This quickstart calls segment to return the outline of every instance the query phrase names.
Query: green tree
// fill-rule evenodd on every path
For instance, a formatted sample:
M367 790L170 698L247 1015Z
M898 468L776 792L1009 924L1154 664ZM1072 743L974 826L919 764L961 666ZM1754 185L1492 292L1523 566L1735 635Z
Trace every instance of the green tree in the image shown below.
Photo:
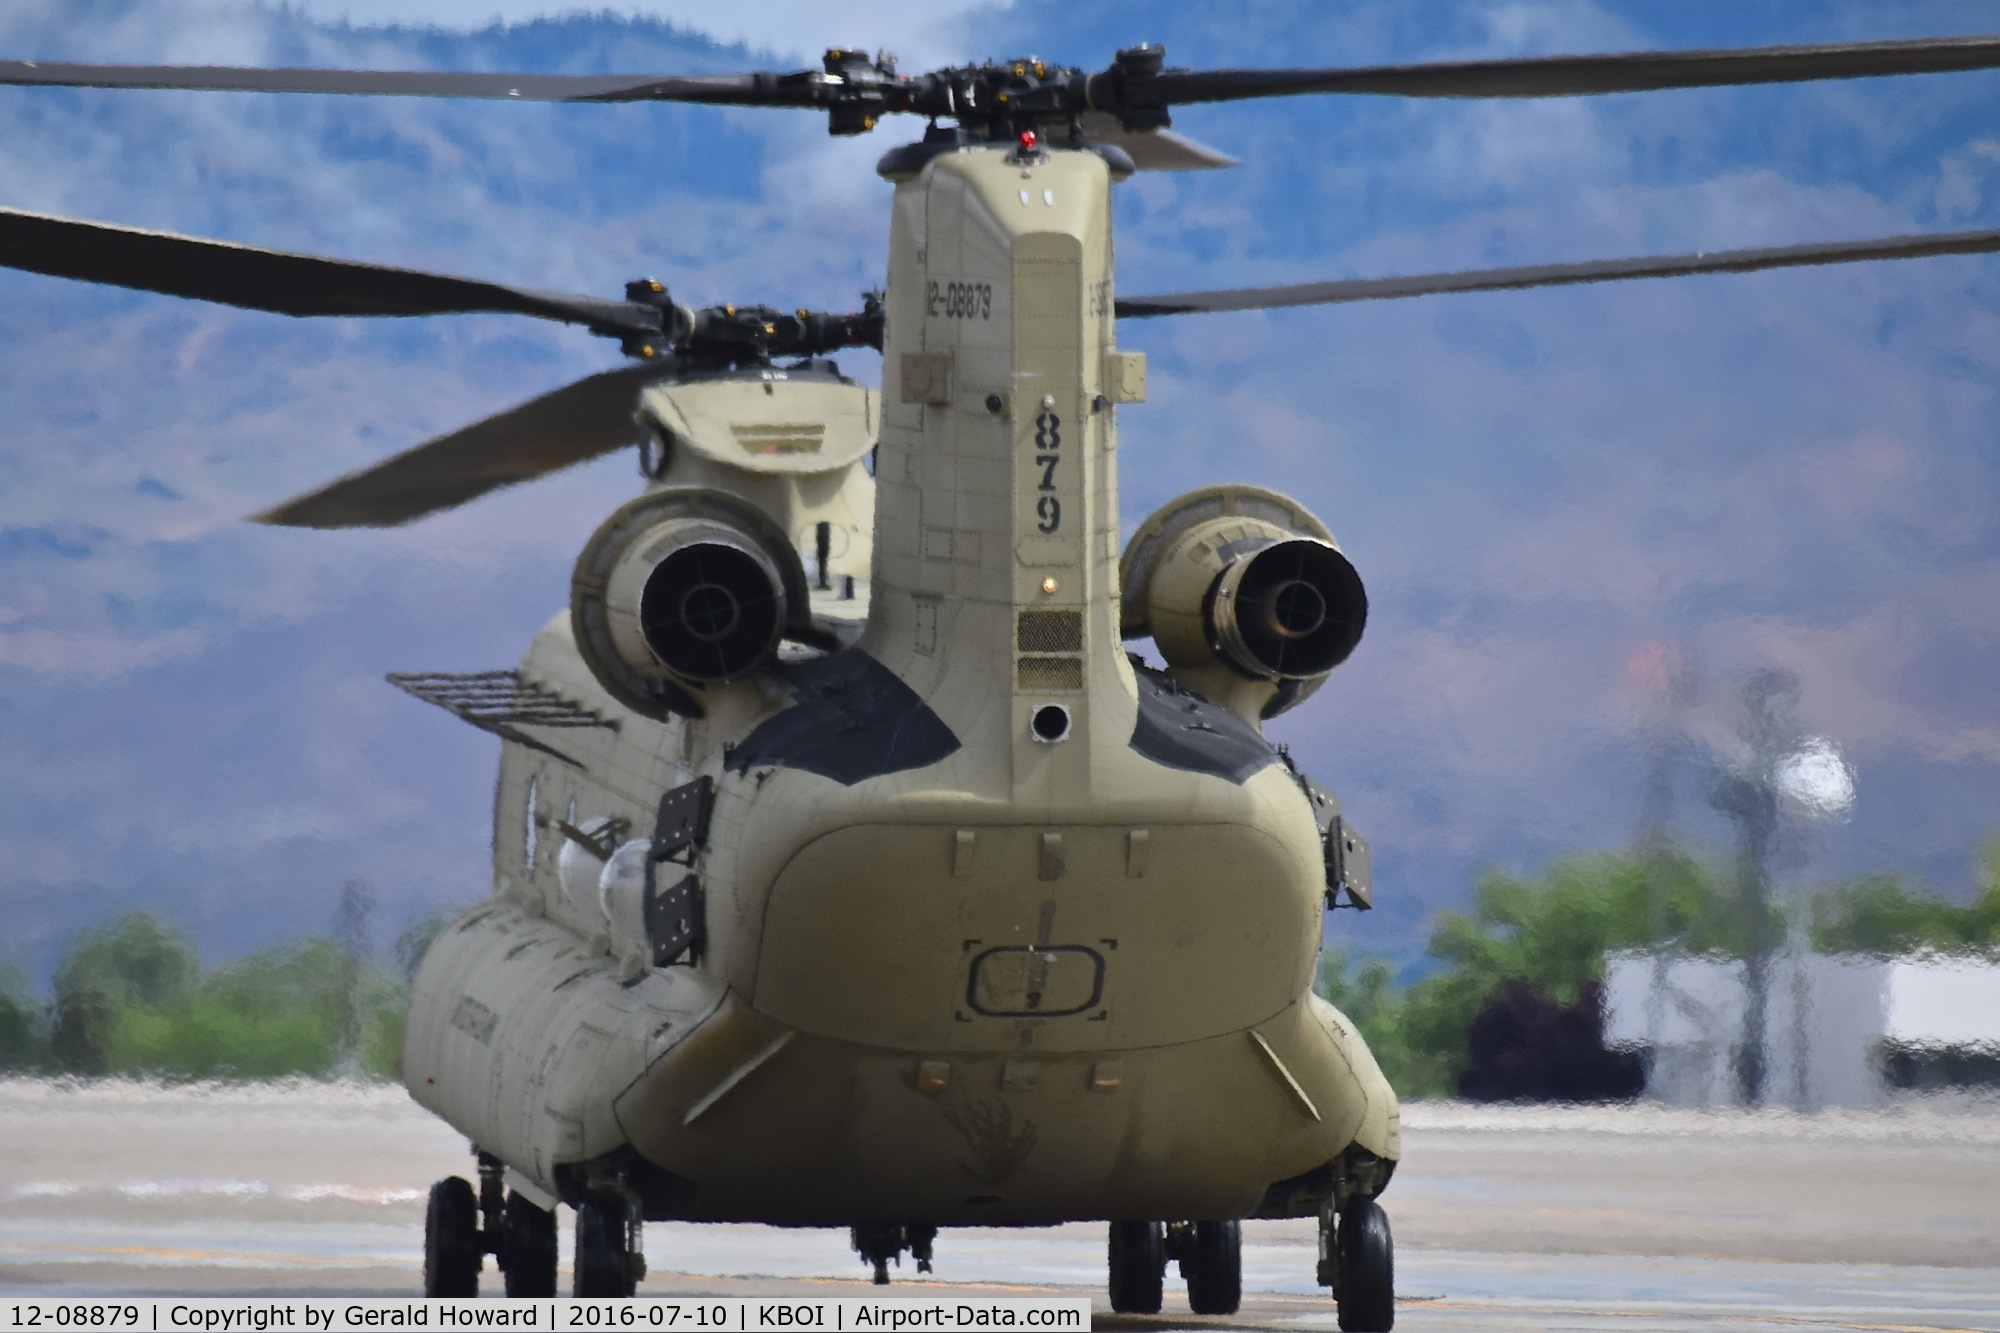
M1574 854L1529 879L1488 872L1476 885L1470 911L1440 913L1426 949L1445 966L1405 989L1396 988L1390 963L1330 949L1321 963L1320 991L1350 1017L1369 1042L1391 1083L1405 1096L1453 1095L1468 1060L1468 1037L1475 1015L1510 981L1524 982L1559 1004L1572 1004L1584 983L1602 979L1607 952L1664 946L1682 953L1744 957L1755 926L1731 876L1672 851ZM1894 875L1871 876L1830 885L1806 896L1802 908L1807 937L1815 951L1890 956L1927 950L2000 952L2000 841L1985 852L1980 888L1970 903L1960 906Z
M1449 1069L1454 1084L1467 1059L1467 1036L1474 1017L1508 980L1521 980L1561 1004L1573 1004L1584 983L1603 979L1606 953L1665 944L1683 952L1742 955L1752 926L1730 882L1694 860L1673 851L1581 854L1562 858L1533 880L1489 873L1476 885L1471 913L1442 913L1427 948L1448 967L1416 984L1409 997L1406 1025L1412 1045Z
M25 975L17 962L0 962L0 1072L30 1072L42 1068L48 1061L48 1038L42 1009L30 992Z
M55 1066L73 1073L147 1075L174 1078L239 1078L392 1074L400 1052L407 988L365 958L352 904L340 922L348 928L342 942L315 937L276 946L204 972L184 936L140 910L77 933L66 948L55 978L50 1041ZM8 1000L0 997L0 1060L6 1059Z
M50 1044L54 1064L70 1072L88 1074L110 1073L109 1049L117 1016L134 1007L153 1008L174 1003L186 995L199 973L198 961L184 936L142 910L130 910L105 923L80 931L66 946L53 983L53 1017Z
M1606 951L1666 944L1688 953L1721 952L1741 957L1748 925L1732 887L1693 859L1673 852L1580 854L1560 859L1533 880L1487 873L1475 888L1471 913L1442 913L1433 931L1427 951L1478 981L1482 993L1513 977L1524 980L1561 1002L1571 1003L1583 982L1602 979Z
M1488 872L1475 887L1471 911L1440 913L1426 949L1446 966L1398 993L1388 963L1379 959L1350 960L1332 951L1322 968L1321 989L1367 1036L1393 1086L1406 1096L1452 1095L1468 1058L1468 1035L1475 1015L1510 979L1525 982L1560 1004L1573 1004L1584 983L1603 978L1606 952L1665 943L1681 951L1741 955L1750 925L1729 882L1692 859L1673 851L1578 854L1561 859L1533 879Z
M171 1003L152 1007L133 1004L117 1012L109 1025L107 1072L161 1075L172 1078L326 1077L357 1073L380 1077L392 1073L400 1039L404 996L400 987L372 968L359 968L351 955L328 939L311 938L266 949L213 970Z
M2000 843L1987 850L1981 887L1970 904L1959 906L1926 889L1908 885L1894 874L1870 876L1833 885L1813 895L1806 908L1806 927L1811 946L1818 952L1891 956L1926 951L1949 953L1990 952L2000 949Z
M1408 993L1395 985L1393 965L1386 959L1375 955L1351 960L1344 950L1333 946L1322 955L1317 988L1358 1029L1391 1085L1404 1097L1449 1096L1453 1093L1455 1072L1443 1055L1420 1044L1410 1030L1411 1009Z
M331 1073L340 1032L341 1002L346 980L346 960L325 940L310 940L257 953L217 969L170 1003L157 1006L129 1005L113 1015L106 1044L107 1072L156 1074L176 1078L323 1075Z

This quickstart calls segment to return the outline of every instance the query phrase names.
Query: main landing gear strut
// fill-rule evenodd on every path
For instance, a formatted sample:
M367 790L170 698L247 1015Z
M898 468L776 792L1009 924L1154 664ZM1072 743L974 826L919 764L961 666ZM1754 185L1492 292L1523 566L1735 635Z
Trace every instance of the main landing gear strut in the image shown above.
M1235 1219L1187 1222L1112 1222L1109 1241L1109 1295L1114 1312L1157 1314L1163 1303L1165 1270L1169 1259L1178 1261L1180 1274L1186 1283L1190 1308L1197 1314L1224 1315L1236 1313L1241 1301L1241 1226Z
M1319 1216L1319 1246L1318 1283L1331 1288L1337 1304L1339 1328L1345 1333L1386 1333L1393 1328L1395 1314L1392 1236L1387 1216L1376 1199L1395 1168L1355 1145L1334 1162L1334 1186L1321 1205Z
M504 1275L504 1289L509 1296L554 1296L556 1273L556 1217L523 1195L505 1190L502 1164L489 1154L477 1153L479 1189L458 1176L439 1181L431 1188L426 1215L424 1262L424 1293L434 1297L476 1297L485 1254L494 1255Z
M876 1286L889 1284L888 1264L893 1260L899 1268L901 1255L908 1251L915 1261L918 1273L927 1274L932 1271L933 1244L938 1230L935 1226L875 1224L850 1227L851 1246L864 1262L873 1265L873 1281Z
M1345 1333L1388 1333L1394 1325L1393 1248L1388 1216L1374 1198L1355 1197L1335 1214L1331 1206L1322 1212L1320 1282L1331 1287L1337 1304L1339 1328Z
M489 1154L477 1152L479 1189L458 1176L441 1180L431 1187L426 1216L424 1256L424 1295L431 1297L475 1297L486 1254L495 1255L508 1297L550 1297L556 1295L558 1238L556 1215L521 1193L505 1189L502 1163ZM608 1192L589 1196L578 1206L573 1293L580 1297L631 1296L644 1269L639 1243L637 1209L620 1194Z
M635 1293L637 1280L644 1275L644 1261L639 1239L639 1219L633 1201L606 1191L586 1197L576 1208L573 1294L578 1297L629 1297Z
M1241 1235L1237 1220L1183 1222L1117 1221L1109 1224L1109 1294L1112 1310L1122 1314L1157 1314L1162 1308L1167 1263L1176 1260L1187 1288L1189 1306L1196 1315L1236 1314L1241 1302ZM1318 1282L1333 1289L1342 1333L1389 1333L1395 1321L1393 1246L1388 1217L1374 1197L1386 1183L1391 1165L1357 1152L1337 1162L1334 1185L1320 1208Z

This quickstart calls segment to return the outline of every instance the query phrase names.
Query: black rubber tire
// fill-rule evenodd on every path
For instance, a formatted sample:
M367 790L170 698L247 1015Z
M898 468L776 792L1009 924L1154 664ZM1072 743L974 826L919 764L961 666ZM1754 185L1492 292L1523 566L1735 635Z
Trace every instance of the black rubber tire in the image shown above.
M630 1297L635 1289L623 1210L620 1204L586 1200L577 1207L573 1284L573 1295L580 1298Z
M558 1253L557 1221L554 1212L541 1208L517 1192L509 1192L505 1206L502 1261L505 1294L510 1297L552 1297L556 1295L556 1277Z
M476 1296L483 1257L477 1200L470 1182L453 1176L435 1183L429 1192L425 1229L423 1279L425 1297L465 1298Z
M1163 1224L1156 1221L1112 1222L1109 1229L1108 1256L1109 1279L1108 1290L1112 1311L1123 1314L1157 1314L1162 1307L1166 1261Z
M1235 1220L1197 1221L1192 1224L1188 1262L1184 1265L1190 1309L1195 1313L1206 1315L1230 1315L1236 1313L1241 1303L1241 1247L1240 1224Z
M1374 1200L1357 1200L1342 1211L1336 1235L1340 1261L1340 1284L1336 1292L1339 1328L1345 1333L1388 1333L1393 1327L1395 1314L1392 1234L1386 1213Z

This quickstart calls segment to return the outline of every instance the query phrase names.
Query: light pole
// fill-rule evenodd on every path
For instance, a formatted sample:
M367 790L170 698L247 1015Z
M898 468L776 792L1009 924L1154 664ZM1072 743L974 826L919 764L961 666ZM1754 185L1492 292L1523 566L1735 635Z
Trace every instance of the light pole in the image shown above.
M1843 816L1853 801L1852 772L1829 741L1805 735L1797 720L1800 685L1793 673L1766 669L1754 672L1744 686L1745 711L1737 749L1720 767L1710 791L1711 803L1737 825L1736 872L1739 904L1744 914L1745 1002L1741 1035L1732 1063L1739 1103L1752 1107L1764 1104L1768 1076L1767 1023L1770 970L1780 939L1771 899L1770 857L1782 800L1786 811L1817 822Z
M1628 656L1624 667L1628 681L1651 704L1636 843L1645 880L1652 968L1647 1007L1646 1086L1656 1096L1670 1096L1662 1077L1660 1061L1663 1042L1671 956L1666 862L1673 849L1672 826L1676 770L1687 752L1687 712L1696 695L1696 677L1679 645L1662 640L1642 644Z

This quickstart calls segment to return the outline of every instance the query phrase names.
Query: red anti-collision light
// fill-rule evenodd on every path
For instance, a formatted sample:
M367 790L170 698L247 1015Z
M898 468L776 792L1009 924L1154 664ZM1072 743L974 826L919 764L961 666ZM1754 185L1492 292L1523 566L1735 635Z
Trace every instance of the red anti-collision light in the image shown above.
M1018 141L1020 154L1025 156L1034 153L1038 145L1038 134L1032 130L1024 130L1019 133Z

